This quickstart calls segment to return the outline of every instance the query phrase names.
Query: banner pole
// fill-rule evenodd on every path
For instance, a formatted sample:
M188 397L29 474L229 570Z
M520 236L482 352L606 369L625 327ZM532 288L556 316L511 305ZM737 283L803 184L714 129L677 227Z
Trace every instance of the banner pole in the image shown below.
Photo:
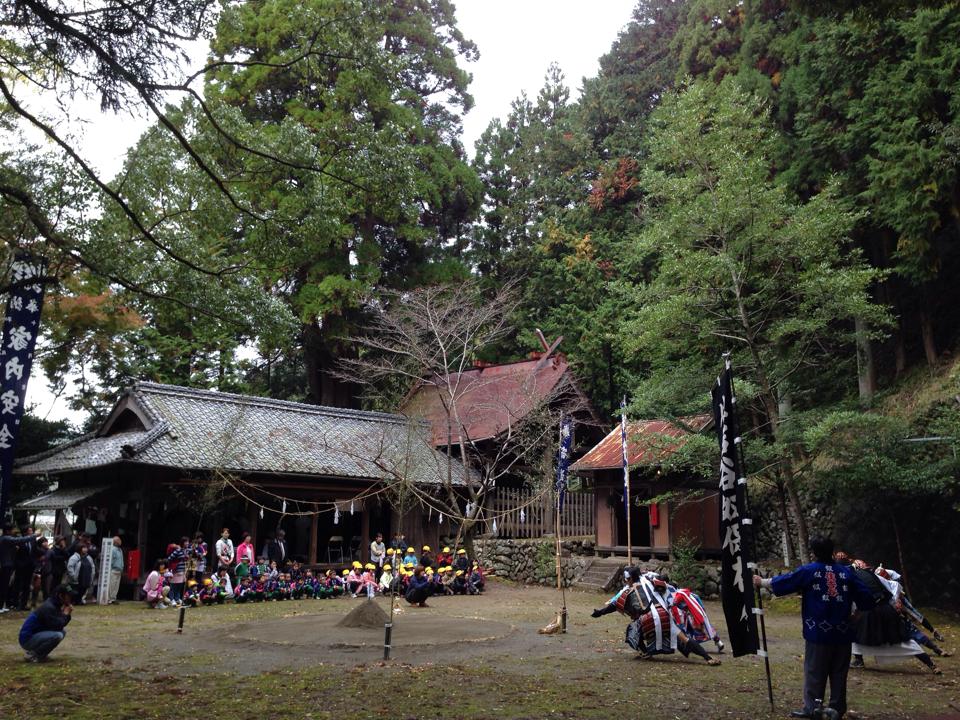
M624 395L621 407L622 411L621 418L622 459L623 463L624 485L624 495L625 517L627 536L627 554L628 566L633 566L632 557L631 500L627 432L626 407L626 396Z
M772 686L772 680L765 624L765 615L763 607L762 592L757 587L754 591L757 603L756 610L759 617L761 640L767 684L768 698L771 710L774 710L774 702ZM747 477L746 463L735 400L734 374L732 370L731 353L727 352L723 355L729 375L730 385L734 400L734 405L731 420L733 424L735 437L741 438L741 442L737 443L741 470L743 478ZM745 483L743 490L744 501L746 506L744 510L747 517L751 518L750 537L751 554L754 560L750 564L752 572L756 570L757 545L750 512L748 487Z

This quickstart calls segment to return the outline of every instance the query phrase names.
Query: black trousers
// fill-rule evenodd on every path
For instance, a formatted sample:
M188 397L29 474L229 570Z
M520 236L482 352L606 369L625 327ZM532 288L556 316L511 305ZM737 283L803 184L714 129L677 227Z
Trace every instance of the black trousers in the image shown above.
M803 691L804 709L809 713L815 709L818 700L823 701L828 680L830 684L830 700L828 705L842 716L847 710L846 689L851 653L851 644L825 645L807 641L805 645L804 662L804 686Z
M11 591L11 578L13 574L13 566L0 568L0 608L8 605L8 597ZM12 606L12 601L9 605Z

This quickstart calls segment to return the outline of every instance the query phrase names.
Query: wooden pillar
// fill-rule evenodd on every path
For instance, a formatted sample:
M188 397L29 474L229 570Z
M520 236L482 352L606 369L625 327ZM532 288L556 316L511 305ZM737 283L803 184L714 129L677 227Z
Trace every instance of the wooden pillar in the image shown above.
M360 550L361 562L365 563L369 561L369 548L371 540L370 535L370 513L366 506L369 503L365 503L365 507L361 512L361 545Z
M310 533L308 555L308 562L311 564L316 564L317 562L318 538L319 526L319 515L313 514L311 517Z
M259 508L248 501L245 502L247 506L248 526L248 532L251 534L255 550L255 556L257 547L262 547L262 543L257 536L259 515ZM243 538L238 538L241 543Z
M145 483L141 488L138 513L138 523L137 546L140 556L140 567L138 568L139 580L145 577L145 569L147 565L148 511L149 494Z

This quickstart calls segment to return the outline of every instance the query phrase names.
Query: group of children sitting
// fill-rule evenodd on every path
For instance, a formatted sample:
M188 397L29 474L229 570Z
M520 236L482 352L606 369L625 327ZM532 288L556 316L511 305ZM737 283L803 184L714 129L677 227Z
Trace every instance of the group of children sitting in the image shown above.
M403 557L392 549L388 550L382 565L355 561L339 574L333 570L315 573L296 561L288 562L281 572L276 562L260 558L254 566L242 561L234 569L234 578L225 567L202 579L192 577L180 584L163 559L159 561L144 586L144 596L149 606L156 608L223 604L229 599L239 603L267 601L332 598L347 594L353 597L396 594L404 597L412 585L425 588L429 595L473 595L483 591L485 582L482 570L476 562L471 562L462 548L454 556L447 547L434 559L425 545L425 555L417 559L411 546Z

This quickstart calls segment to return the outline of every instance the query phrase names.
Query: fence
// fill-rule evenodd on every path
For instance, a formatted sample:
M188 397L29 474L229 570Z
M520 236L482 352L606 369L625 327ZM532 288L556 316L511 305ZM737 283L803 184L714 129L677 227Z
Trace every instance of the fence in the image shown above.
M536 498L541 493L531 488L497 488L487 497L487 516L497 518L497 537L514 539L537 538L556 531L556 515L555 502L552 494L545 494L543 498ZM593 536L595 532L594 493L566 493L561 521L561 533L563 537ZM488 522L486 532L492 532L492 522Z

